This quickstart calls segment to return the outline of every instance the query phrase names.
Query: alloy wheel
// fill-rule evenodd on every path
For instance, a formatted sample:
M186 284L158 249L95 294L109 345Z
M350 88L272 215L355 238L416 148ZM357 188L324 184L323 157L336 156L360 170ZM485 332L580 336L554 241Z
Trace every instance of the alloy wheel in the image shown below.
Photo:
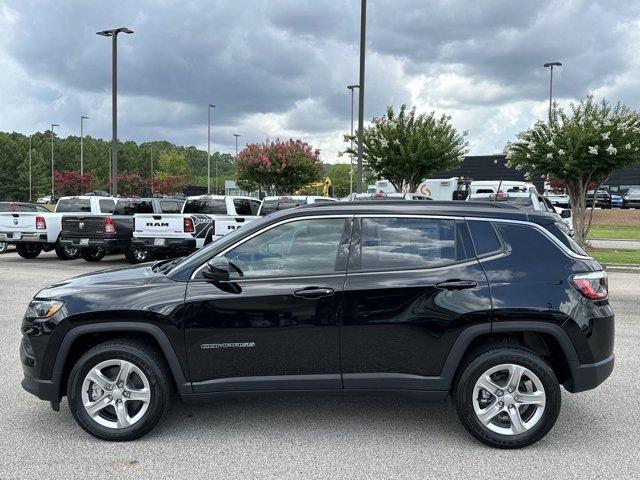
M544 413L546 401L546 395L542 382L532 371L520 365L514 364L501 364L491 368L483 373L476 382L473 391L473 408L478 419L488 429L496 433L504 435L518 435L526 432L538 424Z
M83 382L82 389L82 403L88 415L97 423L105 427L115 429L121 429L129 427L135 424L143 418L149 406L151 399L151 391L148 378L141 369L131 362L120 359L113 359L101 362L88 371Z

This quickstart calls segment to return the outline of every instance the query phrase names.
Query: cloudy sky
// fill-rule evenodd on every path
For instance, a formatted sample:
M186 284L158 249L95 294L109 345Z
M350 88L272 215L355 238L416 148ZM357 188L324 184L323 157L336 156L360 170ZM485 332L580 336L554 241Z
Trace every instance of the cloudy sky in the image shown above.
M140 142L164 138L179 144L206 147L208 102L215 104L212 136L213 150L234 151L233 133L240 133L243 141L254 142L269 138L301 137L321 149L324 162L336 161L350 117L348 84L358 83L359 0L228 0L208 1L138 0L132 1L48 0L0 0L0 130L30 133L58 122L60 135L79 134L79 115L89 115L86 132L97 137L110 138L110 40L95 34L98 30L127 25L136 33L119 37L119 138ZM468 130L472 155L500 152L507 140L545 115L548 99L548 72L541 64L559 59L565 65L554 72L554 94L563 105L590 92L640 108L640 21L640 3L631 1L525 0L368 0L365 119L382 114L387 105L412 104L420 111L447 112L459 130Z

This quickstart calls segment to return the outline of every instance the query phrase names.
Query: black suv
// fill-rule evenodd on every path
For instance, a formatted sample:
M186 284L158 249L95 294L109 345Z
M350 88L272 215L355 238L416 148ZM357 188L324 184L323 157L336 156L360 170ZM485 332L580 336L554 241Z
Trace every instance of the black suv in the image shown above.
M613 369L614 315L607 296L607 276L600 266L564 233L555 216L494 203L369 201L314 204L276 212L237 230L188 257L76 277L40 291L28 307L22 326L21 359L24 371L23 387L57 409L64 394L77 423L92 435L107 440L132 440L150 431L164 412L174 390L187 402L210 400L231 393L265 391L395 392L443 402L450 394L465 428L483 443L502 448L520 448L541 439L553 426L560 411L561 385L572 393L594 388L606 379Z

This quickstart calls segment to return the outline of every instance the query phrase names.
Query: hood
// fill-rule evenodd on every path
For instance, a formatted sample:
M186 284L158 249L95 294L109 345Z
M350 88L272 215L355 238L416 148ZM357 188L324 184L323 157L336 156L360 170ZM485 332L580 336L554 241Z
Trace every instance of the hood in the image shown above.
M74 277L46 287L39 291L35 298L62 298L68 295L74 295L96 291L101 291L142 286L165 275L151 271L151 264L143 264L130 267L123 267L95 272Z

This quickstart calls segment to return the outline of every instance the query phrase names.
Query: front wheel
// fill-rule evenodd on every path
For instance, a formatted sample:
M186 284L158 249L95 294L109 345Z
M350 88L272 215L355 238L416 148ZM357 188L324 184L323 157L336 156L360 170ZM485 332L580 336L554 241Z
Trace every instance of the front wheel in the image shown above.
M40 254L42 250L42 246L37 243L16 243L16 249L18 254L22 257L27 259L31 259L35 258Z
M511 449L524 447L535 443L547 434L555 423L559 414L561 402L560 388L554 372L547 362L532 352L523 348L498 346L481 351L474 355L465 363L456 382L453 393L458 415L464 426L475 438L492 447Z
M86 261L91 262L97 262L101 261L104 257L107 251L101 249L93 248L82 248L80 254L82 258Z
M58 242L55 247L55 252L57 256L60 260L69 260L76 259L80 254L80 250L79 248L66 245L60 245Z
M83 355L74 366L69 377L68 386L68 403L72 414L77 423L87 432L100 439L114 441L126 441L138 438L149 432L158 422L169 404L171 392L168 369L164 360L156 350L142 343L125 340L113 340L96 346Z

